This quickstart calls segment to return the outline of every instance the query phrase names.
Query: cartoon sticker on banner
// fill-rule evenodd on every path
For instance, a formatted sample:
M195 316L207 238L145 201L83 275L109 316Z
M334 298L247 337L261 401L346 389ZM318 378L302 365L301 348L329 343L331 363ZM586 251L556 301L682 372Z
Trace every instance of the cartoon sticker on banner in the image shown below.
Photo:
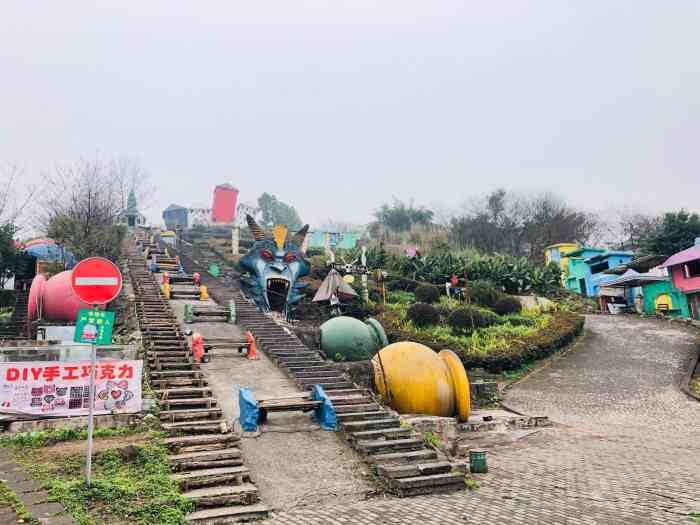
M124 408L126 402L133 398L134 394L128 388L128 381L123 380L118 382L108 381L106 385L106 389L99 392L97 397L104 402L104 406L106 410L120 409Z

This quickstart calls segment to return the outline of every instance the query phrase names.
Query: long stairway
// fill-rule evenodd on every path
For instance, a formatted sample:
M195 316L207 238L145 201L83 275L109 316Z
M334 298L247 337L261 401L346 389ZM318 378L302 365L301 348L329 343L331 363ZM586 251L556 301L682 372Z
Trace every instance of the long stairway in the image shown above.
M0 323L0 340L7 340L26 339L28 308L28 303L29 291L18 291L16 295L14 309L11 317L9 321L4 323Z
M333 402L343 434L352 447L362 454L370 464L375 465L377 472L388 491L401 497L433 493L441 493L465 489L465 474L462 466L458 467L446 461L439 460L435 450L426 446L423 439L409 426L403 425L397 415L375 401L366 389L358 387L348 376L325 361L317 351L309 348L291 332L278 324L242 296L241 292L208 277L210 288L220 302L234 300L240 323L252 332L261 349L304 390L310 390L319 383ZM181 260L189 272L204 270L185 254L181 254Z
M152 275L146 269L143 255L134 245L129 252L129 273L136 299L136 310L147 358L150 383L159 399L162 428L171 436L164 441L171 453L167 459L175 472L172 477L180 487L184 496L193 502L196 510L188 516L189 522L196 525L219 525L262 518L268 514L268 508L259 501L258 490L251 481L250 473L244 465L239 446L240 438L225 420L198 364L193 362L188 344L175 315Z

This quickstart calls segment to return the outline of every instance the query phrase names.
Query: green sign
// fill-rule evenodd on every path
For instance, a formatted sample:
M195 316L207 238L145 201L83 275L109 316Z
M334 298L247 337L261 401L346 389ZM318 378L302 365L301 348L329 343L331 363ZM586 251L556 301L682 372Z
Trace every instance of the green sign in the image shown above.
M75 342L95 344L96 345L110 345L112 341L112 334L115 316L114 312L91 309L81 309L76 320L76 328L74 338Z
M213 276L218 278L220 274L220 268L218 264L214 263L210 264L210 265L207 272Z

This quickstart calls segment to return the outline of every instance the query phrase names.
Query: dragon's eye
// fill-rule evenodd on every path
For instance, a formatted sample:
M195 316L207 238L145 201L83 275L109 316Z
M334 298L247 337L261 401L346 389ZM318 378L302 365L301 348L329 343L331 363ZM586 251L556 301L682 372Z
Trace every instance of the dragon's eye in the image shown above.
M296 261L296 257L293 253L289 252L284 256L284 261L287 263L291 263L295 261Z
M262 250L260 254L263 259L267 261L269 261L273 260L273 254L268 250Z

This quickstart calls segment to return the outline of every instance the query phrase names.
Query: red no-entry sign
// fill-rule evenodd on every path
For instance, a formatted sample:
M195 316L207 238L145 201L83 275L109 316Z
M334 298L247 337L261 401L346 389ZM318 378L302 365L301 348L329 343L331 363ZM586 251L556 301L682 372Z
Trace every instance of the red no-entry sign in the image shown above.
M80 261L73 270L71 278L71 284L73 292L82 300L87 303L92 305L105 304L113 300L120 292L122 285L122 276L117 266L107 259L94 257Z

